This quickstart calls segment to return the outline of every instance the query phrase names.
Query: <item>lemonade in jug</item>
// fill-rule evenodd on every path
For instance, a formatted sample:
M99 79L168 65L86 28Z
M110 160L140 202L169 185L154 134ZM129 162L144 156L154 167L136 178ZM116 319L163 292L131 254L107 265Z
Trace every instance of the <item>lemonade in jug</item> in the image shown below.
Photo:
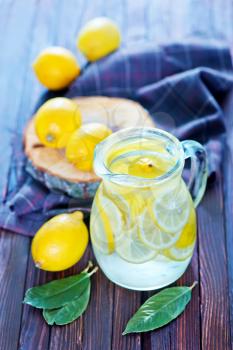
M90 224L91 239L95 256L102 270L110 280L119 285L133 290L148 290L161 288L177 280L185 271L192 257L196 239L196 217L195 208L202 198L205 189L207 176L207 167L205 149L198 143L190 140L181 142L167 132L153 128L129 128L114 133L96 147L94 165L96 175L101 177L102 181L96 193L92 208ZM187 187L182 177L182 173L185 159L191 157L191 171L189 183Z

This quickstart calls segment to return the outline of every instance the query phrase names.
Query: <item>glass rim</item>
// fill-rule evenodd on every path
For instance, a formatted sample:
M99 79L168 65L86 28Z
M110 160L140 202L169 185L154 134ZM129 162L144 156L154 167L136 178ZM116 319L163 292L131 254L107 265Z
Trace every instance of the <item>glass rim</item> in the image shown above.
M106 179L115 183L129 185L133 185L134 184L138 186L143 182L144 186L149 184L159 184L172 178L177 175L177 173L183 169L184 163L184 151L181 142L174 136L168 132L158 128L148 127L131 127L122 129L114 133L109 136L95 147L94 160L94 168L96 175L100 177L104 180ZM129 137L133 139L139 137L145 138L152 139L156 137L168 141L174 145L175 145L177 152L177 160L175 164L164 174L160 176L153 178L148 178L126 174L121 174L113 172L109 169L105 161L104 155L115 145L119 145L119 143L124 141Z

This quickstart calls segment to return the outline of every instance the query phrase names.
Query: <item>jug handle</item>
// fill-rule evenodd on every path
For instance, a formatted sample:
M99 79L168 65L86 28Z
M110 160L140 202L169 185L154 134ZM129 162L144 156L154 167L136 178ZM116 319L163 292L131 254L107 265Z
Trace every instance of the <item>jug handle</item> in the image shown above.
M206 187L208 171L207 157L206 152L203 146L199 143L195 141L191 140L186 140L181 142L184 151L185 159L191 158L191 162L190 177L188 184L188 188L191 194L195 207L197 207L201 200L204 194Z

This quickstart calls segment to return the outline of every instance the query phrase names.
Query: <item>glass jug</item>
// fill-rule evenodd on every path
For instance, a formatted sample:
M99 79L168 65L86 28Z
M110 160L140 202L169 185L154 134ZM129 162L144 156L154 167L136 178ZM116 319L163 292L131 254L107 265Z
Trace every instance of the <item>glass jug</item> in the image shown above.
M207 162L205 150L199 143L189 140L181 142L169 133L155 128L129 128L114 133L96 147L94 163L95 172L102 180L94 199L91 213L90 226L91 241L96 259L102 270L111 281L123 287L135 290L149 290L161 288L177 280L185 271L191 259L196 239L196 219L195 208L200 201L205 191L207 176ZM187 187L182 177L185 159L191 157L190 179Z

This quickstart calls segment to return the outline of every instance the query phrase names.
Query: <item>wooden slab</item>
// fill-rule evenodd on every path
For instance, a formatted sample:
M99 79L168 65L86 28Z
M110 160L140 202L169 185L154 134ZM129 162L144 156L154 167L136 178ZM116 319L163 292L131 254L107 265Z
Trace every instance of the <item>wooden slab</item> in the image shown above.
M114 131L124 128L142 126L155 126L147 111L139 104L133 101L125 99L98 96L96 97L78 97L74 99L77 103L82 115L83 123L98 122L105 124ZM40 171L48 173L48 174L65 180L74 183L83 182L81 183L95 182L99 180L97 176L92 172L83 172L79 170L72 164L66 160L64 150L60 150L46 147L40 142L35 132L34 121L33 118L29 123L25 131L24 138L25 152L34 167Z

